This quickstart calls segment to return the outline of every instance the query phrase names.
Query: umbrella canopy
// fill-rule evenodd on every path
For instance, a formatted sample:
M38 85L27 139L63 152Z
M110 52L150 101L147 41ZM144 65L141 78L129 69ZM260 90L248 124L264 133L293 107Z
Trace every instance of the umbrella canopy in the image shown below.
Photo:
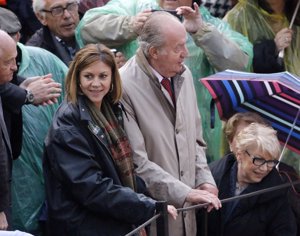
M300 78L297 77L287 72L268 74L263 74L249 73L228 70L203 78L199 79L209 91L217 108L221 119L226 120L231 117L234 113L239 112L251 111L258 113L263 117L270 122L273 127L277 130L279 139L282 143L286 143L288 148L300 154L300 121L299 117L300 103Z

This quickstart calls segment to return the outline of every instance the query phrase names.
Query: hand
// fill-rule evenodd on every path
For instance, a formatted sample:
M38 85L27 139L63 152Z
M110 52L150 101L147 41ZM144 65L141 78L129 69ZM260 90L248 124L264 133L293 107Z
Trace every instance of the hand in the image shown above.
M186 6L182 6L177 8L176 11L178 15L182 15L184 18L183 25L184 25L187 32L192 34L197 32L199 30L203 23L203 21L199 11L199 7L196 2L195 4L194 2L194 10L190 7Z
M145 10L139 13L135 16L133 16L131 21L130 24L134 32L138 35L140 34L142 27L143 29L144 24L148 18L152 13L151 10Z
M42 76L32 77L25 80L20 86L31 91L31 92L34 96L34 100L33 104L36 105L49 105L53 104L57 102L57 98L61 95L61 84L54 81L51 74L47 74L49 75Z
M217 210L222 207L221 203L217 196L207 191L203 190L196 189L192 189L188 194L186 198L186 202L189 202L195 204L209 203L207 210L209 212L214 208Z
M178 215L177 210L173 205L172 205L168 205L167 208L168 212L175 221Z
M215 195L216 196L218 196L218 189L217 187L213 185L208 183L204 183L197 187L197 189L201 190L205 190Z
M115 58L117 65L117 67L120 68L126 63L126 59L122 52L118 52L115 54Z
M4 212L0 212L0 230L7 230L8 226L8 224L5 213Z
M277 50L278 52L283 50L289 46L290 46L292 40L293 32L291 29L287 28L282 28L276 35L274 41L276 45Z

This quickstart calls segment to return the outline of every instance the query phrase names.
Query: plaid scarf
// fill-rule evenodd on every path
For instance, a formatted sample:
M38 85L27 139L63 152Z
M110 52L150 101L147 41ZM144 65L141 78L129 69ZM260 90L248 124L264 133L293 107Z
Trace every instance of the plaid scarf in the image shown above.
M136 185L134 175L134 168L132 156L132 150L128 139L121 125L119 124L117 119L110 104L104 99L101 106L101 111L97 110L93 103L86 99L86 102L91 116L93 121L98 126L99 126L104 133L111 153L111 155L123 186L129 187L134 190L136 189Z

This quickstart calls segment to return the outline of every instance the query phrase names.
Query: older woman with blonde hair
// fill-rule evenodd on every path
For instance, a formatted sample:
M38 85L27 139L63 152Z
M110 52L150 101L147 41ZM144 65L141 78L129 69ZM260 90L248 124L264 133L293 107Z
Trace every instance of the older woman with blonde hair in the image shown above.
M276 131L268 125L256 123L250 123L234 135L233 140L232 152L219 160L210 164L210 168L215 179L219 192L219 198L224 199L239 195L253 192L282 184L283 181L275 167L278 161L281 152L281 148L277 136ZM279 190L229 202L223 205L222 209L218 211L214 211L208 214L208 235L226 235L235 236L240 235L247 236L251 236L255 235L264 236L270 235L274 236L278 235L296 235L296 226L295 219L288 201L287 192L286 188Z
M49 209L49 225L50 235L79 235L102 236L106 235L115 236L124 235L131 231L135 226L144 222L154 215L155 209L155 201L134 191L141 191L142 181L135 176L134 171L131 148L127 137L123 129L122 111L119 101L121 94L121 82L114 56L108 48L100 44L90 44L79 51L70 66L66 81L66 98L57 111L45 142L44 160L43 164L45 180L47 201ZM169 213L176 219L177 213L175 207L168 206Z

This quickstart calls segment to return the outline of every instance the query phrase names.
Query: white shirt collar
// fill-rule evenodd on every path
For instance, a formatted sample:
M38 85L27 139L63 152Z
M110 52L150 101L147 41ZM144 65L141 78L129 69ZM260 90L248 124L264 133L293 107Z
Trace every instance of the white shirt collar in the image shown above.
M161 80L162 81L164 77L161 75L150 65L150 67L152 70L154 74L158 79L161 84ZM171 79L169 78L168 78L169 80Z

